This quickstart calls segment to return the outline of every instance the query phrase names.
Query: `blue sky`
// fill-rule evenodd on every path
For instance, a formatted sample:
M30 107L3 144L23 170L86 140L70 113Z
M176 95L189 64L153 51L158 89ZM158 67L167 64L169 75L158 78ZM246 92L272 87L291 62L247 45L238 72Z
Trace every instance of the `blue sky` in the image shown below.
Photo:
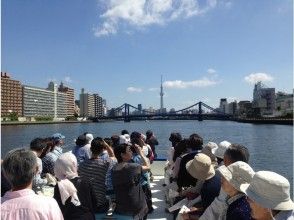
M179 109L200 101L214 107L218 106L220 98L228 98L229 101L252 100L253 83L260 79L269 87L275 87L277 91L293 92L293 0L260 0L256 1L236 0L71 0L2 0L2 47L1 70L9 73L12 77L27 85L42 87L46 87L49 81L54 80L57 84L61 81L76 90L76 99L82 88L91 93L98 93L107 100L108 107L116 107L126 102L135 105L141 103L144 108L152 107L159 108L160 102L159 94L160 76L163 75L165 97L164 102L165 107Z

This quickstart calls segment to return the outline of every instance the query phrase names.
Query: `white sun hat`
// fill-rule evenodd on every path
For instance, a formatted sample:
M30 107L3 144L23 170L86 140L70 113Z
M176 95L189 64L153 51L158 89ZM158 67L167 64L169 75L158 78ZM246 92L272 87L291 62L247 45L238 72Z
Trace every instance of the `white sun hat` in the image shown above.
M217 157L222 159L224 158L224 154L227 149L231 144L231 143L227 141L224 141L220 142L217 148L213 148L212 151L213 154Z
M238 161L232 164L231 164L227 167L224 165L218 168L218 170L221 174L236 190L241 191L240 187L245 184L247 184L251 182L253 177L255 173L253 169L246 163L242 161Z
M288 180L284 177L274 172L268 171L260 171L256 172L250 184L245 184L241 187L241 191L245 193L249 198L265 208L269 208L273 210L294 210L294 204L290 197L290 184Z

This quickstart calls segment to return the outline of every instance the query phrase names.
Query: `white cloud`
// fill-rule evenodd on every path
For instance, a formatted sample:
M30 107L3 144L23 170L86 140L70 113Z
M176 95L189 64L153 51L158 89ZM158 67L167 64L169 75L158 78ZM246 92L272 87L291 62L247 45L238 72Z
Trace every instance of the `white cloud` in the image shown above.
M155 92L159 91L159 88L149 88L148 90L152 92Z
M192 87L199 87L197 88L212 86L217 84L219 82L212 80L209 79L205 77L204 78L197 80L191 81L187 81L187 82L179 80L171 81L165 81L163 84L163 85L165 88L169 88L184 89Z
M212 68L209 68L207 71L207 73L212 74L216 73L216 70Z
M67 75L64 79L65 82L68 83L72 83L72 79L68 76Z
M133 93L137 92L138 93L142 92L142 89L141 88L129 87L127 88L127 92Z
M251 74L245 77L244 80L249 83L252 84L254 84L258 82L258 81L267 82L267 81L269 82L273 81L274 78L270 75L266 73L251 73Z
M95 36L99 37L114 34L116 34L118 30L122 26L126 27L125 25L131 26L137 28L144 28L151 25L163 25L174 20L188 18L194 16L203 15L208 11L216 6L217 0L207 0L203 2L199 0L111 0L107 1L103 0L99 0L99 4L104 4L105 11L100 16L102 23L97 27L93 29Z

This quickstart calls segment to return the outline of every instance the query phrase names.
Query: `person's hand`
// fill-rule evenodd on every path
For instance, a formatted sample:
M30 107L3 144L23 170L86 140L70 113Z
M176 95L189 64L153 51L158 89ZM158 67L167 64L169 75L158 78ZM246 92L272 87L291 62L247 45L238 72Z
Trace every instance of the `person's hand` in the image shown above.
M141 154L139 155L143 154L142 149L139 145L135 144L133 146L137 154Z
M182 219L185 220L189 220L189 213L182 213L184 214L180 214L182 215Z
M55 186L57 182L56 178L52 175L50 173L46 173L47 184L50 185L51 185Z

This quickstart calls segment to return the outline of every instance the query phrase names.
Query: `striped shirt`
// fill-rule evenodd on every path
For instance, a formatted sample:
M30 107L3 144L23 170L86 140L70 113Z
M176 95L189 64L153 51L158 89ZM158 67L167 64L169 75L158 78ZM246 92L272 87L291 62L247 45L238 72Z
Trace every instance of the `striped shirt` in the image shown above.
M105 185L106 177L106 173L108 169L110 162L109 160L104 160L100 158L96 159L93 159L87 160L81 163L78 168L78 172L80 176L85 178L89 181L93 188L97 202L97 204L96 204L98 208L104 205L108 202L106 198L106 183Z

